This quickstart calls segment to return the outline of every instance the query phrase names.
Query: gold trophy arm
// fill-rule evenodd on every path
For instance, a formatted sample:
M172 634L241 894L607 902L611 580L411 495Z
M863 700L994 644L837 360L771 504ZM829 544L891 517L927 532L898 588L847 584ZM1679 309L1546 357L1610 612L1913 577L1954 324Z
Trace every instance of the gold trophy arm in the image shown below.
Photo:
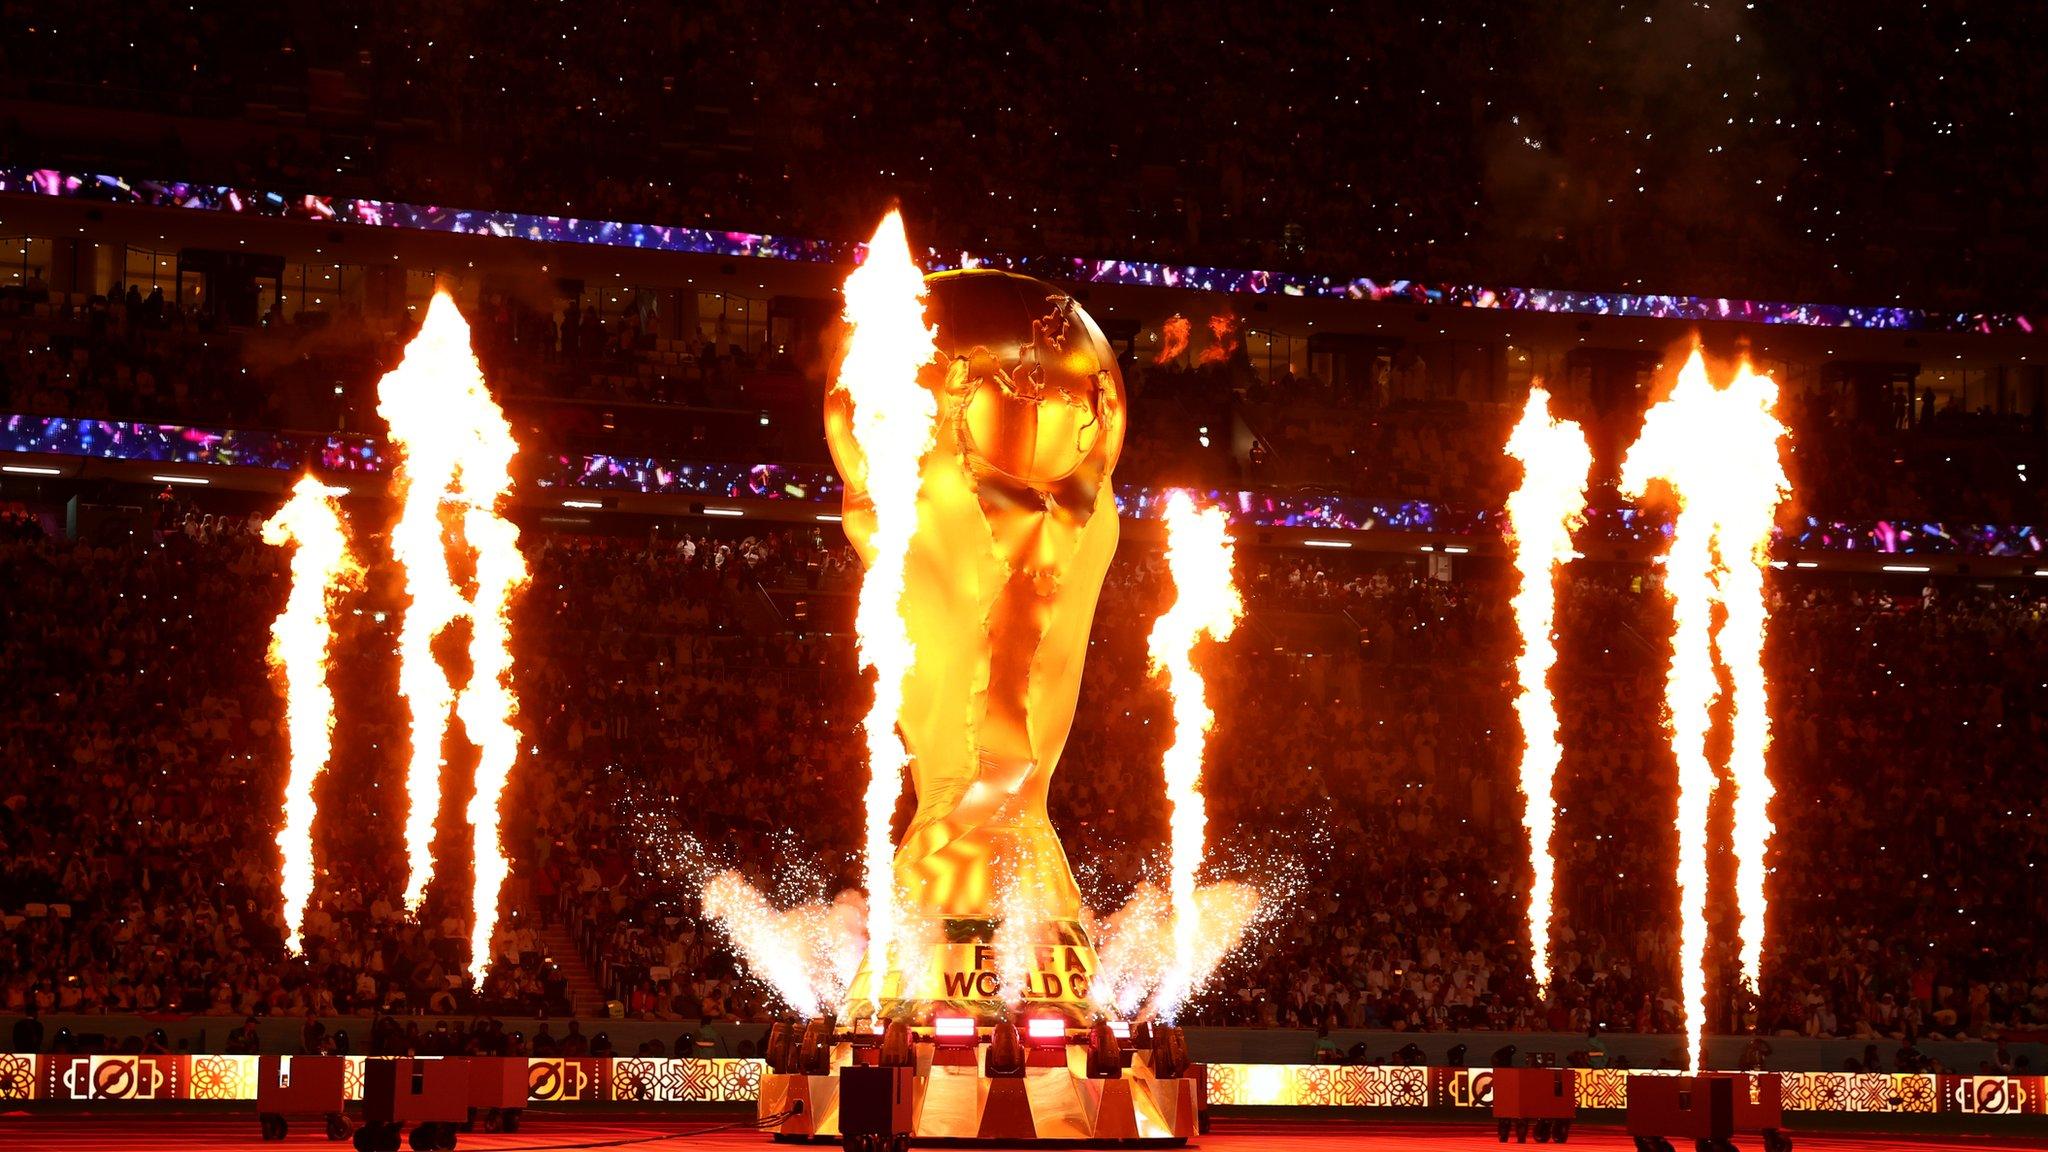
M851 396L846 389L835 384L827 391L824 402L824 423L827 446L836 469L842 480L842 529L864 567L872 565L874 554L872 539L876 526L874 510L866 488L867 466L865 455L853 433Z

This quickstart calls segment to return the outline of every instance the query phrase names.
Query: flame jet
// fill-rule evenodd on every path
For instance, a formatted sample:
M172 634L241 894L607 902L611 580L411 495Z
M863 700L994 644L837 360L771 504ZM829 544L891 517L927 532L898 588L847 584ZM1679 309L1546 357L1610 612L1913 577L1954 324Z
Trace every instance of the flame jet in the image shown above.
M1532 969L1546 995L1554 979L1550 942L1554 886L1552 840L1555 824L1554 778L1561 758L1556 707L1549 680L1557 657L1554 633L1557 579L1575 555L1571 535L1583 522L1592 452L1578 424L1551 417L1548 392L1539 383L1531 389L1522 417L1506 444L1506 452L1523 466L1523 479L1506 504L1515 567L1521 582L1511 602L1521 641L1515 664L1519 685L1514 704L1523 739L1520 778L1532 876L1527 913Z
M352 551L336 498L346 490L327 487L308 474L295 485L291 499L262 526L264 543L290 549L291 587L284 610L274 619L268 660L280 677L285 697L285 733L290 758L283 800L283 822L276 838L282 857L280 884L289 951L301 950L303 919L316 874L310 831L316 811L313 787L329 763L335 719L333 694L326 677L334 641L333 598L360 583L363 571Z
M480 974L489 962L499 893L507 868L499 841L499 803L517 753L516 700L510 686L509 602L529 578L515 529L498 511L511 486L509 467L518 447L471 350L469 328L450 296L438 291L400 365L379 382L379 408L400 458L391 481L401 512L389 538L410 601L399 633L400 689L409 704L411 737L407 777L407 905L417 913L433 870L432 841L442 799L443 750L452 715L462 719L466 737L479 748L475 795L466 809L473 836L472 971ZM432 647L449 626L469 620L472 675L460 692ZM461 547L474 552L473 592L466 594L455 578L448 535L451 525L459 530Z
M1201 780L1207 737L1216 719L1206 700L1204 679L1192 662L1194 645L1203 634L1218 642L1229 639L1244 608L1232 578L1233 550L1222 508L1197 508L1187 491L1170 492L1163 511L1167 534L1166 559L1175 599L1156 620L1149 639L1150 668L1161 680L1171 699L1170 744L1162 760L1170 815L1170 873L1168 894L1173 930L1173 961L1156 1002L1160 1014L1169 1018L1199 977L1203 925L1196 893L1197 872L1203 859L1206 816Z
M478 377L465 393L469 430L475 437L463 459L459 497L463 540L475 553L474 591L469 609L471 676L455 703L467 737L479 748L474 790L466 812L472 831L472 971L481 974L494 959L491 949L503 883L510 871L501 840L501 803L519 752L518 700L512 686L511 601L528 583L529 572L519 545L519 529L501 514L501 505L511 494L510 465L518 450L508 423Z
M868 243L866 259L844 282L845 316L852 329L837 381L851 399L851 433L866 461L865 485L876 521L871 543L875 554L862 583L855 620L860 662L876 672L874 695L863 726L870 775L865 797L864 859L870 958L869 997L879 1017L897 912L894 885L894 848L890 826L901 792L901 776L910 756L896 725L904 702L904 681L915 663L915 651L904 612L905 567L919 520L918 500L924 457L933 444L938 413L937 397L919 381L919 372L938 355L934 331L925 321L923 276L912 257L899 211L890 211Z
M1743 361L1727 389L1714 388L1697 347L1681 369L1671 395L1647 412L1643 429L1622 462L1621 491L1632 498L1642 497L1654 479L1664 483L1679 508L1664 569L1674 618L1673 655L1667 677L1668 728L1679 771L1678 813L1681 970L1688 1053L1697 1068L1705 1010L1707 819L1719 781L1705 747L1717 696L1716 651L1729 672L1731 743L1728 772L1732 787L1742 978L1754 990L1763 951L1767 899L1765 859L1772 831L1767 809L1774 792L1766 764L1769 739L1768 686L1761 659L1768 622L1763 585L1771 527L1789 488L1779 452L1786 431L1775 415L1778 385ZM1722 627L1714 632L1713 608L1723 607Z

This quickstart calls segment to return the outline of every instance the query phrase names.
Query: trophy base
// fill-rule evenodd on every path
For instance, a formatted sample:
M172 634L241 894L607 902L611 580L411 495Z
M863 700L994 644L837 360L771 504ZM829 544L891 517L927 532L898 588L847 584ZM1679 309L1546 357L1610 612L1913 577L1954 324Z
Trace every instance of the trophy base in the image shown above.
M1033 927L1028 964L1019 966L1002 957L996 941L1001 922L989 919L945 918L904 924L878 997L873 994L870 959L865 959L851 984L839 1018L850 1023L902 1020L922 1026L939 1017L967 1017L984 1024L1011 1017L1017 1011L1029 1016L1058 1016L1075 1025L1085 1025L1103 1013L1092 997L1094 978L1099 966L1096 950L1078 921L1049 921Z
M1129 1053L1118 1077L1089 1077L1084 1047L1070 1044L1064 1052L1035 1050L1033 1064L1018 1074L997 1077L986 1072L985 1055L919 1042L914 1066L884 1067L860 1063L862 1049L846 1044L836 1046L829 1074L763 1073L756 1114L776 1142L838 1144L848 1148L898 1149L910 1146L1011 1147L1181 1147L1201 1132L1204 1098L1202 1068L1190 1067L1184 1076L1169 1079L1152 1076L1149 1053Z

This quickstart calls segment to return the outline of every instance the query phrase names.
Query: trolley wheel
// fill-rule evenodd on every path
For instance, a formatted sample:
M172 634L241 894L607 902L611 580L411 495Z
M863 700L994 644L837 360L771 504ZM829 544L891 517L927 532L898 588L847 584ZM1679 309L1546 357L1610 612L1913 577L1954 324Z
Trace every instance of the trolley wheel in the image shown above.
M518 1132L521 1122L521 1109L505 1109L501 1114L501 1131L508 1133Z
M259 1113L259 1137L266 1142L283 1140L288 1126L283 1116L273 1113Z
M1675 1152L1674 1147L1668 1138L1660 1136L1654 1138L1655 1144L1656 1152Z
M444 1152L456 1148L457 1138L457 1124L450 1122L429 1122L416 1125L408 1137L408 1145L416 1152ZM395 1128L391 1148L396 1152Z
M1513 1122L1508 1119L1498 1119L1497 1126L1498 1143L1508 1143L1513 1127Z
M1552 1142L1561 1144L1567 1142L1571 1125L1571 1120L1555 1120L1552 1127Z
M339 1142L349 1138L355 1127L346 1115L340 1112L327 1113L325 1120L325 1130L327 1138L330 1142Z
M1527 1143L1530 1132L1530 1120L1523 1118L1515 1121L1515 1135L1517 1143Z
M1551 1128L1549 1120L1539 1119L1534 1122L1532 1129L1533 1135L1537 1143L1548 1143L1551 1138Z
M484 1109L477 1122L486 1133L493 1133L500 1131L502 1127L502 1118L498 1109Z

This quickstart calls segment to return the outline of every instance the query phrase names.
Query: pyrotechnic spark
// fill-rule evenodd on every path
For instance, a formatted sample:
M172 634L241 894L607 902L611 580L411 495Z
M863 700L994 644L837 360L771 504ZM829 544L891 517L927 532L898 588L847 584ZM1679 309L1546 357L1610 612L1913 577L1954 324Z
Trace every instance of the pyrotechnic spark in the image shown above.
M410 601L399 635L400 687L410 706L412 735L407 782L408 906L417 911L432 872L431 846L442 793L443 748L452 709L479 750L475 793L466 811L473 835L472 970L480 973L488 963L506 865L499 839L499 803L517 753L516 700L510 686L509 601L529 578L515 528L497 512L511 485L509 468L518 446L486 385L470 344L469 329L449 295L437 293L401 364L379 382L379 408L401 457L393 479L402 507L390 540ZM432 651L436 637L464 617L471 623L469 653L473 673L460 693ZM474 594L466 597L452 574L444 507L460 530L462 545L475 552Z
M285 608L274 620L268 659L282 679L286 699L285 730L289 752L288 776L283 799L283 823L276 838L283 860L280 882L289 950L296 952L301 948L303 914L315 880L311 828L315 813L314 785L329 763L334 722L334 699L326 678L333 639L331 597L359 582L362 569L352 553L336 499L344 490L325 487L308 474L295 485L291 499L262 527L265 544L291 548L291 585Z
M1172 316L1162 324L1162 347L1153 359L1155 364L1167 364L1179 358L1189 346L1191 334L1191 324L1186 317L1177 314Z
M865 487L877 520L871 539L874 555L863 580L855 619L861 663L876 670L874 698L863 725L870 777L866 793L865 868L870 956L869 998L878 1014L896 918L891 823L901 790L901 773L909 757L896 725L915 654L902 606L908 550L916 529L923 458L933 442L937 412L936 397L919 382L919 373L936 355L935 334L923 315L924 278L912 259L899 212L891 210L868 243L866 260L844 283L845 317L852 329L837 381L852 401L851 429L866 464Z
M1143 1014L1172 1020L1185 1003L1200 992L1245 936L1274 913L1277 903L1248 884L1226 881L1200 887L1191 898L1203 931L1187 955L1180 954L1170 928L1180 922L1173 915L1174 904L1165 890L1150 883L1139 885L1123 908L1090 930L1098 951L1098 969L1090 995L1105 1010L1127 1019Z
M1170 853L1169 894L1173 927L1173 964L1164 996L1168 1015L1191 983L1204 930L1194 888L1204 849L1206 814L1201 782L1207 737L1215 718L1206 700L1204 680L1193 664L1194 645L1203 634L1218 642L1229 639L1244 608L1232 579L1233 548L1221 508L1197 509L1186 491L1170 492L1163 511L1167 532L1166 564L1174 591L1174 602L1156 619L1149 641L1150 668L1161 678L1171 700L1170 743L1162 760L1170 815Z
M1091 986L1091 999L1123 1019L1134 1018L1163 978L1162 965L1172 963L1171 906L1165 890L1154 883L1141 883L1120 910L1090 928L1089 934L1098 951L1098 970Z
M859 893L845 892L830 904L812 903L780 911L739 873L727 870L704 883L701 894L702 907L744 957L751 971L765 981L791 1009L809 1018L837 1004L856 974L864 944L861 928L864 911Z
M1005 861L997 864L996 879L1000 920L990 942L1000 978L1000 997L1005 1004L1014 1007L1022 1002L1036 966L1034 930L1046 919L1026 885L1019 883Z
M1109 891L1092 891L1089 906L1120 909L1105 917L1084 908L1084 929L1098 950L1098 970L1090 986L1090 998L1105 1011L1125 1017L1156 1016L1171 1020L1234 963L1251 961L1281 942L1279 914L1303 892L1327 893L1331 861L1347 851L1332 834L1324 809L1298 812L1284 844L1275 844L1268 826L1238 827L1215 833L1214 842L1238 849L1221 852L1209 868L1213 881L1196 892L1203 932L1190 980L1177 1001L1169 1004L1161 994L1174 961L1169 896L1162 885L1143 878L1119 898ZM1097 874L1087 888L1096 889L1108 879Z
M1561 758L1556 707L1548 679L1557 657L1553 633L1558 573L1575 556L1571 535L1584 521L1585 492L1592 463L1591 450L1577 423L1553 419L1549 411L1547 392L1539 385L1532 387L1522 418L1506 444L1506 452L1523 464L1523 481L1507 501L1509 528L1520 585L1511 603L1522 642L1515 664L1520 687L1514 703L1524 742L1520 773L1532 876L1527 912L1532 968L1546 995L1554 978L1550 944L1555 868L1551 843L1555 822L1554 777Z
M851 986L865 948L865 907L859 891L846 891L830 899L828 878L844 862L823 857L788 830L773 836L760 858L777 862L766 891L719 854L711 852L675 818L675 798L627 781L621 805L641 842L647 890L670 899L694 897L745 962L747 973L763 981L790 1009L808 1015L835 1009Z
M1680 777L1678 814L1681 969L1688 1052L1696 1068L1704 1019L1708 813L1718 781L1705 748L1717 691L1712 610L1718 600L1726 610L1718 642L1732 682L1730 777L1736 791L1733 834L1738 861L1738 904L1742 922L1744 979L1754 984L1766 909L1763 860L1771 830L1767 810L1772 788L1764 761L1769 738L1767 686L1760 660L1766 623L1761 575L1770 528L1788 487L1778 454L1784 429L1775 416L1776 383L1742 365L1728 390L1714 389L1697 348L1680 371L1672 394L1647 412L1643 430L1624 460L1620 487L1625 496L1641 496L1652 479L1664 480L1678 506L1664 578L1674 617L1673 654L1667 678L1668 723Z

